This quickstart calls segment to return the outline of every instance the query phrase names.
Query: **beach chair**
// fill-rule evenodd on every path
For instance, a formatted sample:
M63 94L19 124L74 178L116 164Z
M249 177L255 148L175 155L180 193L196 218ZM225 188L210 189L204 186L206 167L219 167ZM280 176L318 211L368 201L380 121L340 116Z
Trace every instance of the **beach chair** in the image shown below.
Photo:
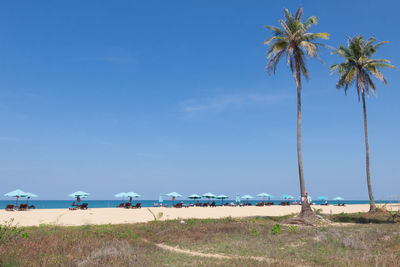
M26 211L28 208L27 204L20 204L19 208L17 209L20 211Z
M216 203L217 202L213 201L210 206L211 207L216 207Z
M123 208L124 207L124 203L120 203L118 207L117 205L118 208Z
M290 206L290 202L286 202L286 205L289 206Z
M34 209L37 208L33 205L31 205L27 208L30 209Z
M131 208L133 208L131 203L129 202L125 203L125 206L124 207L128 209Z
M286 204L287 203L282 201L280 204L281 206L285 206Z
M5 210L8 211L14 211L14 205L10 205L10 204L6 206Z
M89 209L88 208L88 203L82 203L82 206L81 204L80 209L85 210Z
M132 208L137 208L135 209L141 208L141 203L137 203L134 207L133 205Z

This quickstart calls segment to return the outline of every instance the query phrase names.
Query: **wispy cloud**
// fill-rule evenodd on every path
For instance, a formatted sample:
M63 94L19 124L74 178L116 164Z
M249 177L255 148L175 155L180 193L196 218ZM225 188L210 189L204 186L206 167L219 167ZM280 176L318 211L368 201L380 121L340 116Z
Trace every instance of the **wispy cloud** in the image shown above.
M238 107L242 107L251 105L262 104L271 104L283 101L293 97L292 95L286 94L273 95L271 94L237 94L235 95L221 95L209 98L198 100L187 100L180 103L181 110L187 118L195 115L201 112L212 111L221 111L225 110L229 108Z

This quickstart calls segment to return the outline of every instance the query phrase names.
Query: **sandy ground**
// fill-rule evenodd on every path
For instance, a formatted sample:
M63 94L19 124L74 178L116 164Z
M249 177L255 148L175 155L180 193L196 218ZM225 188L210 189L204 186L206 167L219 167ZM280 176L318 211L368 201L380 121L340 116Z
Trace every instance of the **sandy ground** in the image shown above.
M135 209L113 208L99 208L84 210L52 209L43 209L24 211L10 211L0 210L0 224L13 218L15 223L21 226L37 226L41 224L70 225L103 224L117 224L146 222L154 220L153 214L160 220L199 218L249 217L252 216L281 216L299 212L301 207L297 205L295 206L281 206L259 207L252 206L248 207L213 207L167 208L147 208ZM365 212L369 210L369 205L364 204L360 205L348 205L344 207L332 206L320 206L314 205L313 208L321 208L323 213L332 214L344 212L346 213L361 212ZM388 210L399 210L400 206L391 206L387 205Z

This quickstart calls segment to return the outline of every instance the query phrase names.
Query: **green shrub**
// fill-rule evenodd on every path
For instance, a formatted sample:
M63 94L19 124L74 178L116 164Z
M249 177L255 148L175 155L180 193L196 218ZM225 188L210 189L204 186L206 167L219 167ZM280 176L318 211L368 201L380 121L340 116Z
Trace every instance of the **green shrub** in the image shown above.
M19 237L21 232L22 232L22 229L17 227L17 225L13 225L13 223L14 219L10 219L9 221L6 221L2 224L0 224L0 244L5 244L17 237Z
M21 236L23 238L28 238L29 236L30 235L26 232L23 232Z
M280 234L281 232L281 228L280 224L275 224L272 228L272 233L275 234Z
M291 225L288 227L289 231L290 232L297 232L297 226L295 225Z
M253 230L253 234L252 232L253 236L258 236L259 234L260 233L256 230Z

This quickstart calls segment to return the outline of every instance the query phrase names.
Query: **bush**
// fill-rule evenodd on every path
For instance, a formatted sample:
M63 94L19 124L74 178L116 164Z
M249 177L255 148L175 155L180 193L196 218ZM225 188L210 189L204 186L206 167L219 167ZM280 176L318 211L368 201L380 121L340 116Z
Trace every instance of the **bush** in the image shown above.
M280 224L275 224L272 228L272 233L275 234L280 234L281 232L281 228Z
M17 237L19 237L21 232L22 232L22 229L17 227L17 225L13 225L13 223L14 219L10 219L9 221L5 221L4 224L0 224L0 244L5 244Z
M297 232L297 226L295 225L291 225L288 227L289 231L290 232Z

